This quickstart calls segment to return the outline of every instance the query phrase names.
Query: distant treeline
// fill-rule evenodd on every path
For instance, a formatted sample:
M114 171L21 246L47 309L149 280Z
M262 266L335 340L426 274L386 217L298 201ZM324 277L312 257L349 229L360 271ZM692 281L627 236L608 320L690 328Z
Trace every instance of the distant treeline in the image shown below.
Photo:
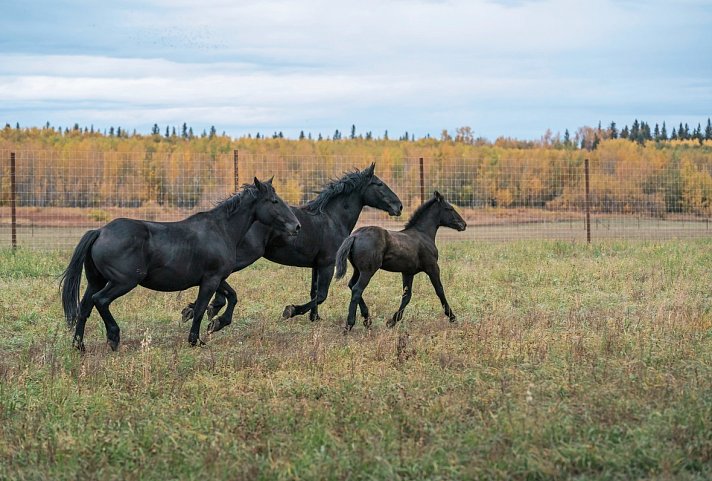
M18 151L17 191L20 205L85 207L98 206L140 206L153 205L195 209L233 190L233 150L240 151L240 179L276 174L279 192L292 203L304 202L329 179L351 167L363 167L375 160L378 175L393 185L408 206L419 202L419 157L424 158L426 190L438 189L460 206L526 207L577 210L583 207L583 160L590 158L592 207L595 211L651 214L684 213L712 216L712 139L712 125L690 129L683 125L673 129L675 140L668 136L666 126L651 129L647 123L635 121L632 128L617 129L614 123L605 128L579 128L573 138L566 132L563 137L547 132L538 142L499 138L493 142L475 138L470 127L458 128L453 136L444 131L440 139L430 138L391 140L367 138L352 131L349 136L335 140L289 140L278 134L274 139L254 136L233 139L213 129L195 136L186 124L174 134L171 128L166 136L157 125L151 135L130 134L118 127L108 134L78 127L70 129L7 127L0 131L0 205L9 201L9 151Z

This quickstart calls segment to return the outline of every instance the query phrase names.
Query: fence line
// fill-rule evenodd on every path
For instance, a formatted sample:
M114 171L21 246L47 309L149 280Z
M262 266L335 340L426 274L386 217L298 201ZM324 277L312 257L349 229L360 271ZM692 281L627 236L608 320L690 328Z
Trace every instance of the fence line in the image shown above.
M366 208L359 225L376 224L395 229L401 227L410 213L436 189L457 206L470 226L463 234L443 229L439 234L440 239L477 239L504 240L542 238L581 241L605 238L647 238L652 239L712 236L712 167L706 160L662 163L634 163L620 157L592 160L554 158L545 160L485 158L380 158L349 156L295 156L261 155L235 151L208 153L94 152L20 151L14 152L0 151L0 246L65 249L73 246L85 230L97 227L119 216L165 221L177 220L206 209L236 190L240 183L274 175L277 191L287 202L297 205L307 202L325 183L354 168L364 168L376 160L376 174L391 186L405 204L404 217L391 219L386 213Z

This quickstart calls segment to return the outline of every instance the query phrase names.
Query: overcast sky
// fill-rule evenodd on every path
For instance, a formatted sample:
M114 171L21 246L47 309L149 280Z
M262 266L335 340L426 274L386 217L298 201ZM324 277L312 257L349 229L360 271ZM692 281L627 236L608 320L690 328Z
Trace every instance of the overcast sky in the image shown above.
M539 138L547 128L555 132L614 120L621 126L638 118L650 122L705 124L712 111L712 1L564 0L420 0L303 1L153 0L106 2L0 0L0 120L4 124L71 126L75 123L103 128L115 126L148 133L152 125L191 125L197 133L212 125L233 136L280 131L294 138L302 131L331 136L336 128L347 133L354 123L358 132L396 137L407 131L419 137L462 126L472 126L476 136Z

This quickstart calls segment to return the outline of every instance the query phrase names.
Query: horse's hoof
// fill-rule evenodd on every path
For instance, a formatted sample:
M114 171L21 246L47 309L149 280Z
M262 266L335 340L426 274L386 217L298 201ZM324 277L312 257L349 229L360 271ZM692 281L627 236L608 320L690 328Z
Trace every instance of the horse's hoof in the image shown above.
M209 323L207 327L207 333L210 334L219 330L219 326L217 322L215 322L220 320L218 319L212 319Z
M80 353L84 353L86 350L85 346L82 340L80 339L75 338L73 342L73 347L77 349Z
M366 316L363 320L363 323L366 329L370 329L372 325L372 321L371 318L367 317Z
M453 323L456 322L457 318L453 313L450 317L449 315L449 322Z
M112 351L116 352L118 349L119 345L119 341L117 339L116 341L110 339L106 341L109 345Z
M352 330L353 326L352 324L348 324L344 326L343 334L346 335Z
M192 319L193 315L193 307L190 305L186 307L181 311L182 321L182 322L186 322L191 319Z
M284 319L288 319L294 316L294 314L296 309L294 305L288 305L290 306L286 306L282 314L282 318Z
M313 322L321 320L321 318L318 313L316 314L310 314L310 321Z

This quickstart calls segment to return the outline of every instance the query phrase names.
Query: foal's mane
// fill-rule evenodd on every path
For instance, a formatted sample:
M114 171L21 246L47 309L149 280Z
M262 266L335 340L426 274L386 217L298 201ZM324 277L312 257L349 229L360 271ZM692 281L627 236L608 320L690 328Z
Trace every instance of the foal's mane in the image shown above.
M257 197L259 190L254 184L247 183L242 185L239 191L222 200L217 202L212 210L223 209L227 211L228 216L234 215L239 209L242 199L245 195L249 195L252 197Z
M417 208L410 217L406 224L404 228L407 229L417 224L423 215L433 203L437 202L437 198L434 196L428 200Z
M331 180L319 193L316 198L308 202L304 207L306 212L313 215L323 213L325 208L332 199L341 194L348 194L362 187L366 181L370 179L368 173L364 171L355 170L350 172L346 172L340 179Z

